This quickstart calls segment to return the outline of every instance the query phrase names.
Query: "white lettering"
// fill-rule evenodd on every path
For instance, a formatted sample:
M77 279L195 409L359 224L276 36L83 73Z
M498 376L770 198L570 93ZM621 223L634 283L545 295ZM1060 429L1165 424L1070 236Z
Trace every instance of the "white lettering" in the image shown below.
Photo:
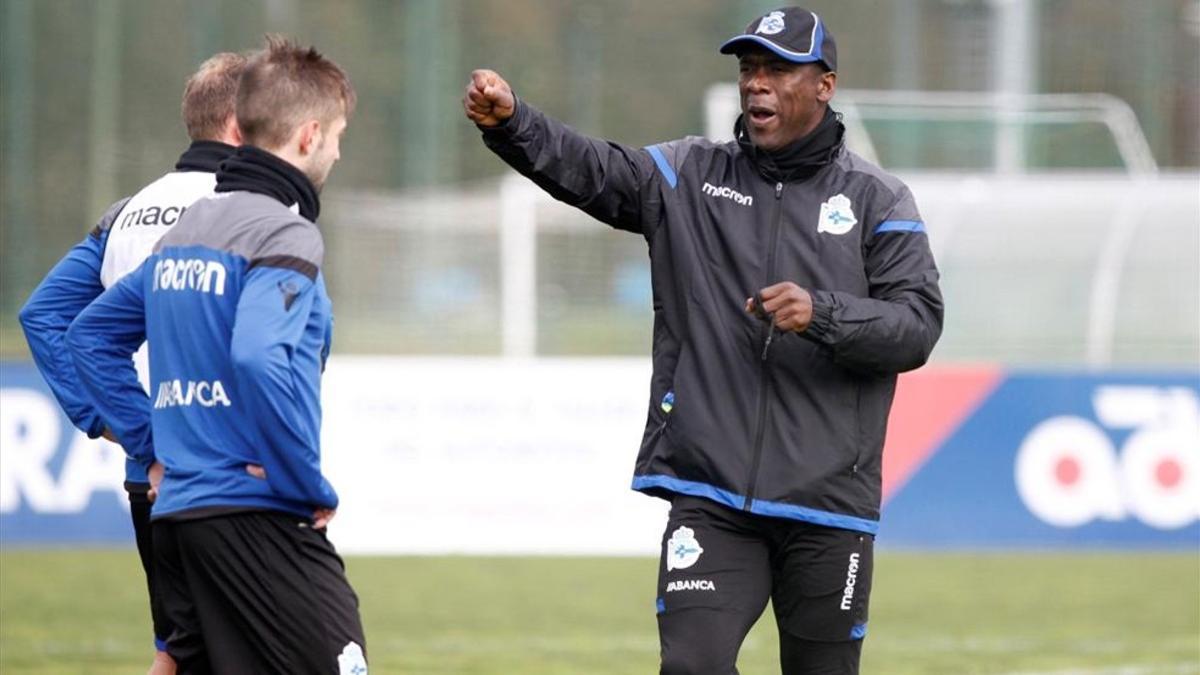
M184 288L186 283L188 266L187 261L180 261L176 264L171 282L171 288L175 290L180 290Z
M111 491L122 506L128 508L123 486L125 458L120 447L107 441L87 439L82 433L72 431L73 440L68 450L56 485L48 466L60 443L62 425L59 412L48 397L33 391L18 389L0 390L0 447L5 448L0 460L0 512L11 513L20 508L22 495L31 510L42 513L72 513L84 511L96 491Z
M152 290L194 290L217 295L224 295L226 276L226 269L220 262L197 259L179 260L164 258L157 262L154 269Z
M1018 449L1015 476L1018 493L1031 513L1045 522L1061 528L1079 527L1097 520L1123 520L1131 516L1152 527L1166 531L1188 526L1200 518L1200 399L1193 388L1103 384L1093 392L1093 405L1099 425L1083 417L1059 416L1045 420L1031 430ZM1105 429L1132 430L1118 449Z
M222 383L218 380L213 382L212 387L212 392L211 405L215 405L219 404L225 407L229 407L231 403L223 387Z
M4 389L0 395L0 446L4 449L0 457L0 512L8 513L16 510L20 504L20 495L23 493L31 508L37 511L54 511L56 498L53 480L46 465L54 454L60 438L60 424L57 410L46 397L32 391L20 389Z
M204 287L203 291L208 292L212 289L215 295L224 295L226 272L224 266L214 261L208 261L206 268Z
M209 408L219 405L230 408L231 402L221 382L217 379L211 382L205 381L183 381L177 379L160 382L154 405L155 410L171 407L185 407L197 403L202 407Z
M672 592L689 590L716 591L715 584L710 580L702 579L700 580L687 580L673 581L669 582L666 588L666 592Z
M849 564L847 578L840 607L841 610L846 611L851 608L856 582L856 578L859 567L859 553L852 553L849 558Z
M702 191L707 195L729 199L740 205L749 206L753 205L753 196L744 195L726 186L716 187L706 181L702 187Z

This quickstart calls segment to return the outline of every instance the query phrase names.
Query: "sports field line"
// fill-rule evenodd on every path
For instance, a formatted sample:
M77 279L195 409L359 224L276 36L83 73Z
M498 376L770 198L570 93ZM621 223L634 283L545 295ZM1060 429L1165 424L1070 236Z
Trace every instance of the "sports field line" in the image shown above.
M1150 666L1140 665L1131 665L1113 666L1096 669L1086 668L1077 668L1047 671L1015 671L1007 672L1000 675L1192 675L1200 672L1200 663L1176 663Z

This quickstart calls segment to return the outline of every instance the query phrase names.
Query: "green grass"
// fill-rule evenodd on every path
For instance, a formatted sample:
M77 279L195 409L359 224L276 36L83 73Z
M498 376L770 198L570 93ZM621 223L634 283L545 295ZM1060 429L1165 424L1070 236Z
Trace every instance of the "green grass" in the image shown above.
M1024 555L1012 554L942 554L883 552L879 556L862 672L869 674L1055 673L1059 675L1200 673L1200 563L1195 555L1135 554ZM655 560L594 558L349 557L348 573L360 596L373 673L558 674L657 672L657 644L653 609ZM148 666L149 630L134 553L122 551L6 551L0 555L0 673L11 674L136 673ZM739 664L744 675L778 672L773 622L768 611L746 641Z

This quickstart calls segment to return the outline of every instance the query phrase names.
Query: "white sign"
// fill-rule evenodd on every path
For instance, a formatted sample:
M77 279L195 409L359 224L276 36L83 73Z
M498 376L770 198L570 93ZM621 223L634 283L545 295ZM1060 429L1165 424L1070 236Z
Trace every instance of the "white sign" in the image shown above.
M649 359L511 359L343 357L331 359L323 381L323 465L342 502L329 534L341 551L361 553L616 554L655 555L660 545L668 503L630 490L634 463L645 423L650 372Z

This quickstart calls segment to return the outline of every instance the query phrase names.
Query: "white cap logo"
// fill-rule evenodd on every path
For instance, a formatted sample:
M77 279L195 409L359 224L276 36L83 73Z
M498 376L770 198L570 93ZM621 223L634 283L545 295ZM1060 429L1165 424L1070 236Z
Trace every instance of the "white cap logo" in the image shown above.
M769 35L774 35L780 33L785 29L784 14L782 11L772 11L761 19L760 23L755 32L760 34Z

